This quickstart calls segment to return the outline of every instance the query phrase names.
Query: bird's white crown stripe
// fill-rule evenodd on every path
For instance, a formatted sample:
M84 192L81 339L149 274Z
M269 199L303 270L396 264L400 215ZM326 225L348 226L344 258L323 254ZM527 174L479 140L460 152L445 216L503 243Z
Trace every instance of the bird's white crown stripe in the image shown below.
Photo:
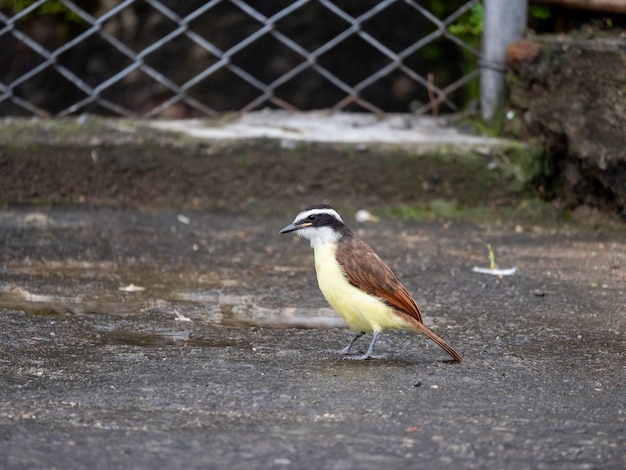
M332 216L338 220L343 223L341 216L333 209L313 209L301 212L295 219L294 222L302 219L312 215L327 214Z

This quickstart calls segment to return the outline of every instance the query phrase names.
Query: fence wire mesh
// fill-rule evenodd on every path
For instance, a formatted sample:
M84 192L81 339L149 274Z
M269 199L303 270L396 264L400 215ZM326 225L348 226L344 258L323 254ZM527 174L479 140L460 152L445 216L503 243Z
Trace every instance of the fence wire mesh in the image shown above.
M478 45L452 32L453 27L480 4L480 0L440 2L430 2L431 9L414 0L300 0L292 1L196 0L107 0L95 1L45 0L30 1L2 0L0 8L0 114L57 117L86 113L138 117L215 117L230 111L245 112L265 107L280 108L291 111L324 108L347 111L365 110L379 114L391 111L426 113L455 111L464 97L462 90L478 80Z

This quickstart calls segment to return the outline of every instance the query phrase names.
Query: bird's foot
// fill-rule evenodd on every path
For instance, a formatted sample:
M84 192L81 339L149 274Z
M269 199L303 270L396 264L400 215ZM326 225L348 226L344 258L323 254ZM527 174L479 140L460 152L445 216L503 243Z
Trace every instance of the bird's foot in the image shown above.
M365 354L351 355L344 355L341 360L352 360L356 361L365 360L370 360L385 359L385 356L377 355L373 355L366 353Z
M376 343L380 333L379 331L375 331L372 340L368 349L366 353L360 355L354 356L344 356L343 360L344 359L353 360L366 360L374 357L372 354ZM361 333L345 349L349 350L353 342L365 333Z
M329 349L326 351L330 354L336 355L338 354L343 356L347 356L363 354L363 352L358 352L347 350L347 348L345 348L340 350L334 349Z
M367 360L371 359L371 356L367 354L360 354L358 355L345 355L341 358L344 360L356 360L354 361L361 360Z

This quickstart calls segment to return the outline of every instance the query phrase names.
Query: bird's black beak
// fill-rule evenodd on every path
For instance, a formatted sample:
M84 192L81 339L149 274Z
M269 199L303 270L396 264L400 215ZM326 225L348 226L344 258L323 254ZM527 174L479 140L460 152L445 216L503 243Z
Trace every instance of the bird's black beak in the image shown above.
M283 234L299 230L300 229L312 226L312 224L310 223L306 223L298 224L294 222L280 230L279 234Z

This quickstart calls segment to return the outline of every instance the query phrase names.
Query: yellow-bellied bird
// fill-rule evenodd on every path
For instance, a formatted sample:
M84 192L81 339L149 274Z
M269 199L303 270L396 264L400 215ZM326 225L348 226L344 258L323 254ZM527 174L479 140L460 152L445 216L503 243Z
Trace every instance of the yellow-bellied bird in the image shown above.
M311 206L305 209L295 218L294 222L281 230L281 234L293 232L309 240L314 251L315 265L319 287L327 301L357 335L341 353L348 355L354 342L366 333L373 333L373 338L367 351L364 355L346 357L352 359L367 359L371 357L376 342L382 330L389 328L412 329L427 336L450 355L453 360L460 362L462 358L454 349L423 324L420 311L415 301L389 268L367 244L355 236L351 230L346 226L338 213L328 205L321 204Z

